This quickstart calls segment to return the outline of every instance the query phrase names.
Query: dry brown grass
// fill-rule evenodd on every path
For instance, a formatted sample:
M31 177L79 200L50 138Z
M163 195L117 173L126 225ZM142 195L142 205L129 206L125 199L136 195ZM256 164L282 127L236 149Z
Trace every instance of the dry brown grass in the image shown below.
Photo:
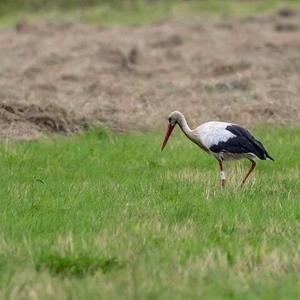
M213 22L202 20L171 22L136 28L105 28L76 24L19 24L16 29L2 29L0 40L0 121L2 138L34 138L46 132L74 132L90 126L104 124L119 131L144 130L162 126L166 117L171 111L176 109L184 112L193 125L212 119L226 120L248 125L260 123L280 123L299 124L300 117L299 84L300 41L299 37L300 17L296 14L289 16L280 15L231 21ZM293 26L279 26L283 24L293 24Z

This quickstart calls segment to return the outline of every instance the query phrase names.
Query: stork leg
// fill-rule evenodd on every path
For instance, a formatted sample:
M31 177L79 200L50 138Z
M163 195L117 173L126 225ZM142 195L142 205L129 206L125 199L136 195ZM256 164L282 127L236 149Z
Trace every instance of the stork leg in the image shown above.
M224 170L223 163L223 161L218 159L219 164L220 168L220 174L221 184L224 189L226 182Z
M249 159L251 162L252 163L250 169L243 180L241 185L242 187L245 183L247 179L252 172L255 168L256 166L256 162L254 160L250 159Z

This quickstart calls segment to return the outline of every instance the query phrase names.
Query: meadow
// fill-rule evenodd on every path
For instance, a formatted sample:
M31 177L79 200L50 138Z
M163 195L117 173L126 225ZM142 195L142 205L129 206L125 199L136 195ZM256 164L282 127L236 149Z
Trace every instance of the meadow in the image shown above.
M0 299L287 299L299 299L300 246L299 163L300 138L298 93L299 89L299 0L282 1L278 0L255 1L249 0L207 1L93 0L0 0L0 25L1 29L0 60L1 89L0 98L0 198ZM275 161L260 161L245 186L240 188L241 181L249 167L249 161L235 162L225 164L228 181L226 189L220 188L218 162L189 142L177 128L164 151L160 151L164 130L161 116L171 109L182 109L194 121L209 118L240 121L242 125L252 124L253 133L264 144ZM104 127L88 129L96 124ZM144 45L136 48L136 41Z
M253 132L266 146L276 162L259 162L257 169L242 190L239 184L248 167L248 162L228 163L226 167L229 181L226 190L219 187L217 162L184 138L178 128L164 151L160 152L163 132L136 133L117 135L103 129L92 129L81 135L70 137L57 136L30 142L3 142L0 147L1 205L0 249L0 299L299 299L300 243L299 168L300 128L275 128L268 126L258 128Z
M288 8L300 9L300 0L266 0L262 1L242 0L190 0L186 1L178 0L166 0L162 1L144 0L89 0L85 1L79 0L17 0L0 1L0 26L15 25L20 19L39 20L74 20L105 25L141 25L173 19L179 19L194 18L200 15L201 16L212 18L237 17L244 17L255 16L260 14L273 12L281 8Z

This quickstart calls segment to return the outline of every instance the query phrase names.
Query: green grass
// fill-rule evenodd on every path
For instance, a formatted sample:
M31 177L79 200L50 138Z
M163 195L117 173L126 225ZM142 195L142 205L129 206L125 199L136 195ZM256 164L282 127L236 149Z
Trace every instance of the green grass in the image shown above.
M164 152L159 152L163 133L134 134L117 136L100 129L90 131L81 136L66 138L60 137L25 143L4 143L0 145L0 176L1 180L0 197L0 299L243 299L300 299L299 277L300 265L300 208L299 169L300 129L276 128L267 128L255 130L255 135L262 140L276 161L262 161L244 189L237 187L249 166L248 162L226 164L228 187L223 190L219 187L217 162L191 143L176 130Z
M49 271L50 274L54 276L69 277L73 276L82 278L87 275L94 275L96 271L100 270L104 273L108 272L115 268L117 269L122 267L122 263L114 257L110 258L107 258L84 256L73 257L69 255L62 256L59 254L48 254L41 257L36 265L36 269L38 272L45 271Z
M40 20L77 20L85 22L90 22L105 25L128 25L147 24L162 21L168 19L172 19L189 18L197 16L214 17L218 18L223 17L240 17L251 16L268 12L284 7L290 7L296 9L300 9L300 0L266 0L262 1L258 0L197 0L166 0L162 1L140 0L115 1L101 0L90 0L86 1L70 0L8 0L6 1L0 1L0 23L3 26L14 25L19 19Z

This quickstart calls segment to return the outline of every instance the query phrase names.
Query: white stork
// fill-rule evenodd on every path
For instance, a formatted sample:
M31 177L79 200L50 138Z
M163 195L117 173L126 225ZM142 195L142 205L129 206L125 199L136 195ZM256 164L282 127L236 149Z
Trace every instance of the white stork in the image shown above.
M262 144L252 136L250 132L238 125L232 123L213 121L207 122L202 124L194 130L191 130L183 114L178 111L174 111L169 116L168 120L169 122L167 130L161 149L163 150L176 124L178 124L181 129L188 138L203 150L212 155L218 160L220 168L220 178L222 187L224 187L226 182L225 174L223 165L223 161L235 159L248 159L251 161L251 165L250 169L243 180L242 183L243 186L249 176L256 166L256 162L255 159L267 160L268 159L273 161L273 159L268 153Z

